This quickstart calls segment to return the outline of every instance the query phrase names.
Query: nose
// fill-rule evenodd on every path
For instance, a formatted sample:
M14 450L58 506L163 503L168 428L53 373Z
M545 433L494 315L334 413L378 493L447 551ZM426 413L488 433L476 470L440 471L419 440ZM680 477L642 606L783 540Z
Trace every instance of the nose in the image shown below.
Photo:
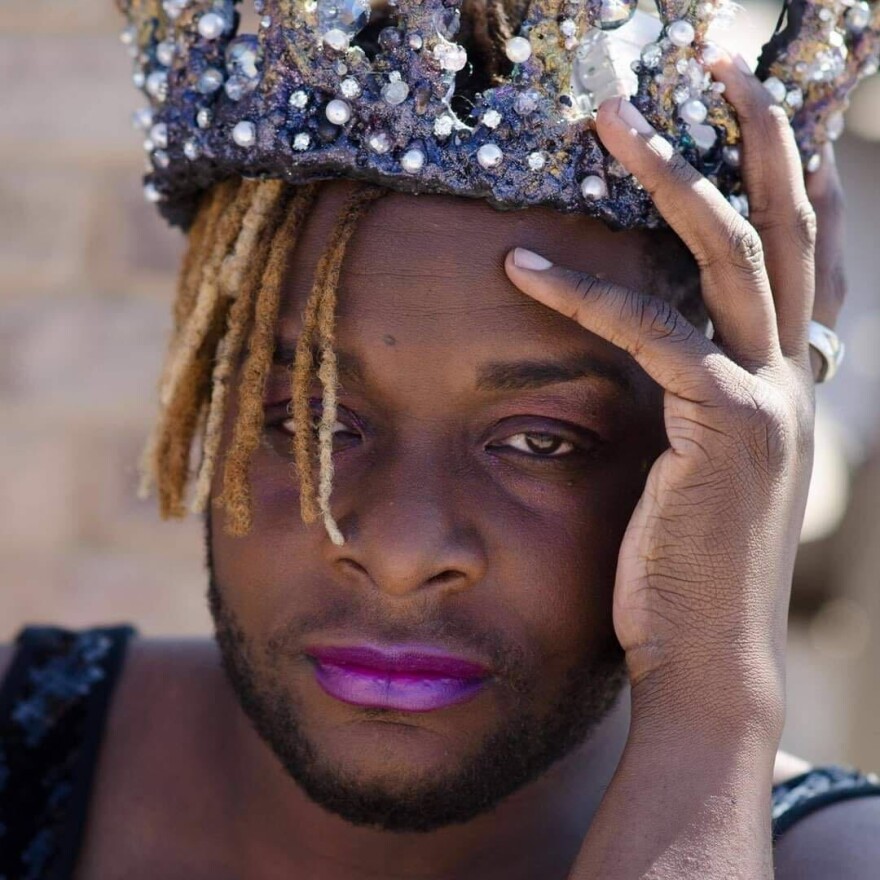
M373 467L367 479L353 489L351 498L342 498L339 523L346 541L341 547L329 546L336 565L349 574L369 581L374 587L391 596L404 597L418 591L439 590L445 593L466 589L479 581L485 572L486 560L477 525L472 519L474 484L466 475L454 476L454 469L439 467L429 450L410 449L388 457L384 465Z

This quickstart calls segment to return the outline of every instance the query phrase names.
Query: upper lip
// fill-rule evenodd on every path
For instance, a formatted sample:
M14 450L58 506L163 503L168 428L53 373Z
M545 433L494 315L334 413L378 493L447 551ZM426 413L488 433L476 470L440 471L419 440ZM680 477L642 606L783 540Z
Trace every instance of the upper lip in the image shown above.
M418 674L467 679L484 678L490 675L490 670L480 663L430 647L415 646L343 645L319 645L306 648L305 653L320 663L360 668L388 674Z

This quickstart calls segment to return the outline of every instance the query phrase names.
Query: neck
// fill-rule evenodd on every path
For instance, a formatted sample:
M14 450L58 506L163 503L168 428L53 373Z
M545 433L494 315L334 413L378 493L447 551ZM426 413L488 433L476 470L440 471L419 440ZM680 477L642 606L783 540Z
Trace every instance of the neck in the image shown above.
M537 876L564 880L617 765L625 743L629 724L629 693L625 690L589 740L535 781L504 800L496 809L464 824L451 826L429 833L395 833L354 826L311 802L290 778L235 703L234 750L236 813L239 817L237 840L246 841L248 876L272 876L283 868L288 876L319 877L323 880L356 880L380 877L390 880L495 880L523 880Z

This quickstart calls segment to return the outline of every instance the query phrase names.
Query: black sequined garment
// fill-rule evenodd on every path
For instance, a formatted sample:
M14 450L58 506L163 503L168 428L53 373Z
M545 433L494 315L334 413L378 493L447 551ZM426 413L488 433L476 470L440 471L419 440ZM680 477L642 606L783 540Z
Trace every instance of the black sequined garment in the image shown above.
M0 880L67 880L72 877L82 838L91 786L109 701L133 628L125 627L71 631L42 627L25 629L17 639L18 649L0 692Z
M18 650L0 692L0 880L72 880L83 837L90 792L109 702L133 629L127 626L74 632L55 628L28 628L17 638ZM772 788L773 835L775 841L799 819L829 804L851 798L880 795L880 779L838 766L819 767Z

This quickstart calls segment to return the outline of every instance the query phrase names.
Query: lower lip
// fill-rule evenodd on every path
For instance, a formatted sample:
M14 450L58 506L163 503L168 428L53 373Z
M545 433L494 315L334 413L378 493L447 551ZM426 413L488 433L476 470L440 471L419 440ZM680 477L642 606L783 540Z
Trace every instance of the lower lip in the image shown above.
M343 702L365 708L378 708L412 712L428 712L461 703L474 697L483 689L487 682L486 678L461 678L427 675L423 673L405 673L358 666L352 666L315 660L315 673L317 682L326 693Z

